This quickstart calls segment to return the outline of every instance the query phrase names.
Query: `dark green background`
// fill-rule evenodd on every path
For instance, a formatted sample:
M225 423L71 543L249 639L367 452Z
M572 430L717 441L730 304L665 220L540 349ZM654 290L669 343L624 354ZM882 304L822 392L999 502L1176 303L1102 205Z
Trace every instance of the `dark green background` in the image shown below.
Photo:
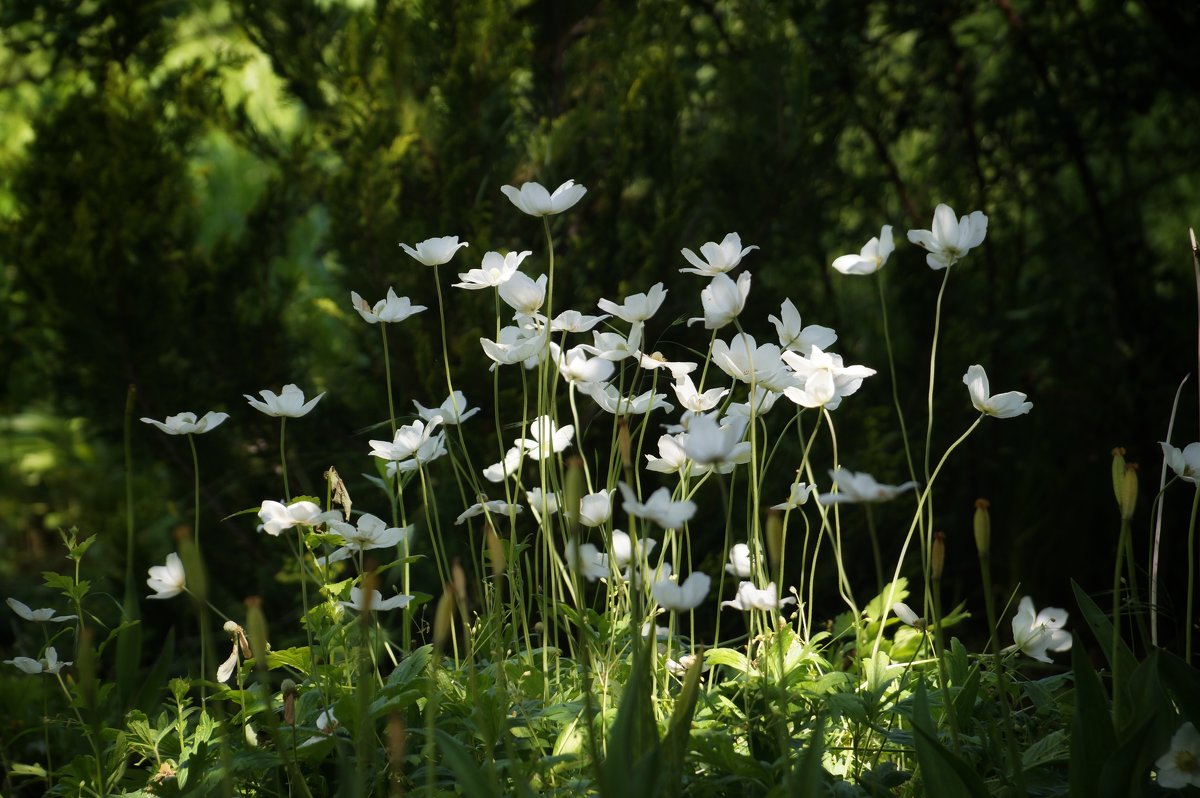
M905 229L928 227L938 201L991 217L987 242L956 267L947 292L934 438L939 451L974 418L959 378L970 363L984 363L997 390L1025 390L1036 406L1028 418L989 422L954 460L937 495L938 525L949 537L948 593L980 609L970 521L975 498L992 500L999 588L1069 607L1068 575L1098 593L1110 588L1116 524L1108 451L1122 444L1143 469L1135 542L1143 553L1173 391L1196 364L1194 285L1186 232L1200 208L1200 76L1192 52L1200 30L1194 5L1169 2L770 2L749 0L627 3L577 2L55 2L8 0L0 13L0 538L5 550L0 576L13 593L31 596L33 573L58 565L54 527L74 525L103 537L94 566L120 578L124 521L121 432L127 385L137 386L136 416L224 409L234 418L199 441L208 558L222 572L223 601L279 592L272 559L249 519L216 520L276 495L275 422L250 410L240 395L291 382L329 394L314 414L289 426L295 488L315 490L330 464L348 477L363 509L386 510L362 480L370 426L386 417L378 333L350 311L349 290L377 300L388 286L434 308L431 272L403 256L396 243L455 233L472 243L442 275L476 266L487 249L534 249L526 271L545 270L540 227L500 195L501 184L575 179L589 188L584 202L556 221L558 305L580 308L664 281L672 293L650 330L653 347L675 356L707 339L670 321L698 314L700 287L678 253L733 231L762 248L746 259L755 281L742 323L763 341L774 337L766 318L789 296L807 321L837 328L839 353L882 372L836 412L843 463L893 483L907 479L890 399L874 281L838 276L828 264L892 223L899 243L886 272L901 394L915 438L920 438L937 275L903 239ZM191 518L191 466L186 443L139 424L133 431L139 575L171 549L171 530ZM428 311L391 333L399 407L445 397L436 315ZM459 384L476 403L491 394L477 337L491 331L491 296L454 291L448 321ZM1166 610L1179 612L1187 499L1180 490L1168 495ZM1196 379L1184 391L1175 440L1196 439ZM897 550L908 505L879 512L885 548ZM487 423L476 423L481 465L496 459ZM696 526L697 545L719 546L720 529ZM790 465L771 475L772 494L784 498ZM872 573L865 557L851 565L864 585Z

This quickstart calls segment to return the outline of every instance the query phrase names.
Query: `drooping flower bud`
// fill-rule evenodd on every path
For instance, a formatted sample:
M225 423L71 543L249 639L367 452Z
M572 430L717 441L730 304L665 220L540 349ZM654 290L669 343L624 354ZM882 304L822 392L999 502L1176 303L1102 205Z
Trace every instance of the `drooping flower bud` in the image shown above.
M782 560L783 542L783 520L781 511L772 509L767 512L765 532L766 542L772 573L776 572Z
M932 579L935 581L940 581L943 573L945 561L945 533L940 531L935 533L933 543L931 561Z
M990 504L988 500L981 498L976 500L973 522L974 535L979 558L990 558L991 532L990 515L989 510Z
M1130 521L1133 516L1137 501L1138 493L1137 464L1128 463L1122 476L1121 490L1118 495L1118 500L1123 521Z
M434 650L438 652L444 651L446 642L450 635L453 623L453 615L455 607L455 591L452 584L448 583L444 586L443 594L439 600L436 608L433 627L433 640Z
M506 572L506 556L503 544L490 522L485 522L484 529L484 534L489 556L490 563L493 574L498 577Z
M1123 447L1116 447L1111 450L1112 458L1112 481L1115 499L1120 507L1121 504L1123 483L1126 463L1124 458L1125 450Z
M281 683L281 690L283 702L283 719L286 724L295 726L295 707L297 695L297 687L295 682L291 678L286 678Z

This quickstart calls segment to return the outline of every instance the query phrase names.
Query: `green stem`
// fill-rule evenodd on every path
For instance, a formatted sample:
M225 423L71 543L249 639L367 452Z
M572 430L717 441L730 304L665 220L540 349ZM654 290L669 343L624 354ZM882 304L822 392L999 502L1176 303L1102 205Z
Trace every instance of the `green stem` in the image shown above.
M937 352L939 341L943 299L951 268L947 267L937 297L935 315L935 323L930 358L927 403L928 420L925 443L924 460L924 476L927 483L931 481L930 465L932 444L933 408ZM925 541L925 533L923 537L924 582L927 600L930 592L930 580L929 543ZM928 505L928 526L931 530L934 524L932 497L929 498Z
M290 503L291 497L289 486L287 463L285 444L286 417L280 416L280 456L284 486L285 503Z
M1200 506L1200 485L1198 485L1195 493L1189 525L1188 538L1187 564L1188 568L1186 614L1185 647L1185 660L1188 664L1192 664L1192 637L1194 606L1195 558L1195 537L1197 522L1197 511ZM1114 661L1116 655L1114 650Z

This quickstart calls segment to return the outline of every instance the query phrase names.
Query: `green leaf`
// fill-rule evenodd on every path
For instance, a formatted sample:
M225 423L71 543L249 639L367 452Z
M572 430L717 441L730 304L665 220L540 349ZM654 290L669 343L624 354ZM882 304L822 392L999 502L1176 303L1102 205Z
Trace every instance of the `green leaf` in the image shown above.
M32 776L45 779L47 775L47 771L41 765L16 763L11 766L9 771L11 775L18 776Z
M808 745L798 760L795 767L788 780L788 795L792 798L808 798L819 794L825 773L822 766L825 719L823 714L818 712L815 722L815 728Z
M310 671L311 662L310 657L310 650L306 647L295 647L276 651L270 651L267 655L267 670L275 670L281 668L290 668L307 675ZM253 663L253 659L249 659L247 663Z
M720 648L713 648L704 652L705 661L710 665L720 665L728 667L742 673L748 672L750 667L745 655L732 649Z
M965 762L946 748L940 741L931 717L924 683L919 683L912 702L912 718L915 746L924 788L924 794L941 798L990 798L986 787L973 766Z
M432 645L425 645L413 651L395 667L388 677L385 684L386 688L389 692L395 690L399 691L409 686L425 671L432 656Z
M702 671L702 661L697 657L688 669L684 678L682 690L677 698L670 722L668 732L663 742L666 774L666 795L677 796L682 786L683 768L695 710L698 698Z
M1072 733L1069 770L1070 794L1072 798L1090 798L1099 794L1101 771L1117 745L1108 708L1109 702L1099 678L1076 634L1072 647L1072 664L1075 682L1075 703L1072 721Z
M1183 716L1196 722L1200 722L1200 670L1190 666L1182 659L1160 648L1158 652L1158 663L1160 676L1163 686L1170 692Z
M660 772L657 763L661 747L653 714L650 676L651 660L656 642L653 636L648 636L644 644L635 649L629 678L625 686L613 724L608 733L606 756L598 771L601 792L605 798L638 798L656 795Z
M453 772L464 793L472 798L503 798L504 792L496 774L493 763L487 762L481 767L472 757L466 748L454 737L442 729L438 729L435 734L438 746L443 753L445 762Z
M1113 627L1109 618L1082 589L1075 581L1071 580L1072 589L1085 620L1095 637L1111 668L1114 662L1114 656L1112 650ZM1123 640L1119 638L1117 655L1120 659L1120 671L1125 674L1132 673L1138 661Z

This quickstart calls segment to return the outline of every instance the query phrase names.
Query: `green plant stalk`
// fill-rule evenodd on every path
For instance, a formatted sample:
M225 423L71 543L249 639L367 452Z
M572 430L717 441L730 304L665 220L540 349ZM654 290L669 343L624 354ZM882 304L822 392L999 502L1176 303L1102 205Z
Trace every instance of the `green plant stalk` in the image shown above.
M990 561L990 554L981 553L979 555L979 562L985 607L989 628L989 636L987 645L994 655L999 655L998 632L998 626L993 589Z
M945 663L945 655L940 594L941 582L940 578L934 578L932 583L933 587L933 633L931 639L937 664L938 679L946 714L950 724L952 740L956 753L961 753L960 730L955 706L951 698L949 688L949 679Z
M873 515L872 508L870 503L864 503L864 509L866 514L868 534L872 550L875 571L877 583L877 594L882 594L884 587L882 557L879 541Z
M1197 520L1197 512L1200 507L1200 485L1197 485L1193 501L1188 531L1187 564L1188 568L1185 643L1185 660L1190 666L1192 662L1192 634L1194 614L1194 593L1196 569L1195 550L1195 543ZM1114 649L1114 662L1116 658Z
M927 498L930 494L937 477L953 451L964 442L983 420L985 414L980 414L965 432L950 445L939 461L923 491L919 500L917 510L900 552L893 578L888 589L888 596L883 605L883 613L884 619L895 601L895 584L898 579L905 560L906 554L918 525L918 519ZM877 656L883 633L883 623L872 649L872 656Z
M396 417L394 406L392 380L391 375L389 351L386 331L387 327L386 323L380 321L379 325L383 347L386 386L388 399L389 417L390 426L393 438L397 430Z
M284 490L285 503L290 503L291 499L288 477L287 461L285 445L286 417L280 416L280 439L279 448Z
M1122 728L1121 691L1123 674L1119 668L1120 658L1118 654L1121 638L1121 575L1126 546L1125 538L1128 530L1128 524L1123 521L1117 547L1114 569L1113 584L1113 616L1111 645L1112 659L1112 707L1114 728L1118 729ZM1189 606L1192 599L1189 593Z
M933 409L937 352L939 341L943 299L951 268L947 267L937 296L933 337L930 356L927 402L928 423L926 433L924 459L924 473L926 484L932 481L930 466L932 446ZM931 564L930 559L931 541L926 539L931 532L934 522L932 497L930 494L927 505L928 519L928 532L922 535L922 549L924 580L927 602L929 597L931 584ZM926 604L926 610L930 609Z
M193 462L194 486L194 515L193 536L197 561L203 564L202 551L200 544L200 486L198 458L193 436L190 432L187 436ZM206 708L206 702L207 690L204 684L206 670L208 662L208 627L206 609L203 605L198 605L198 614L200 629L200 640L201 682L200 691L202 710Z

